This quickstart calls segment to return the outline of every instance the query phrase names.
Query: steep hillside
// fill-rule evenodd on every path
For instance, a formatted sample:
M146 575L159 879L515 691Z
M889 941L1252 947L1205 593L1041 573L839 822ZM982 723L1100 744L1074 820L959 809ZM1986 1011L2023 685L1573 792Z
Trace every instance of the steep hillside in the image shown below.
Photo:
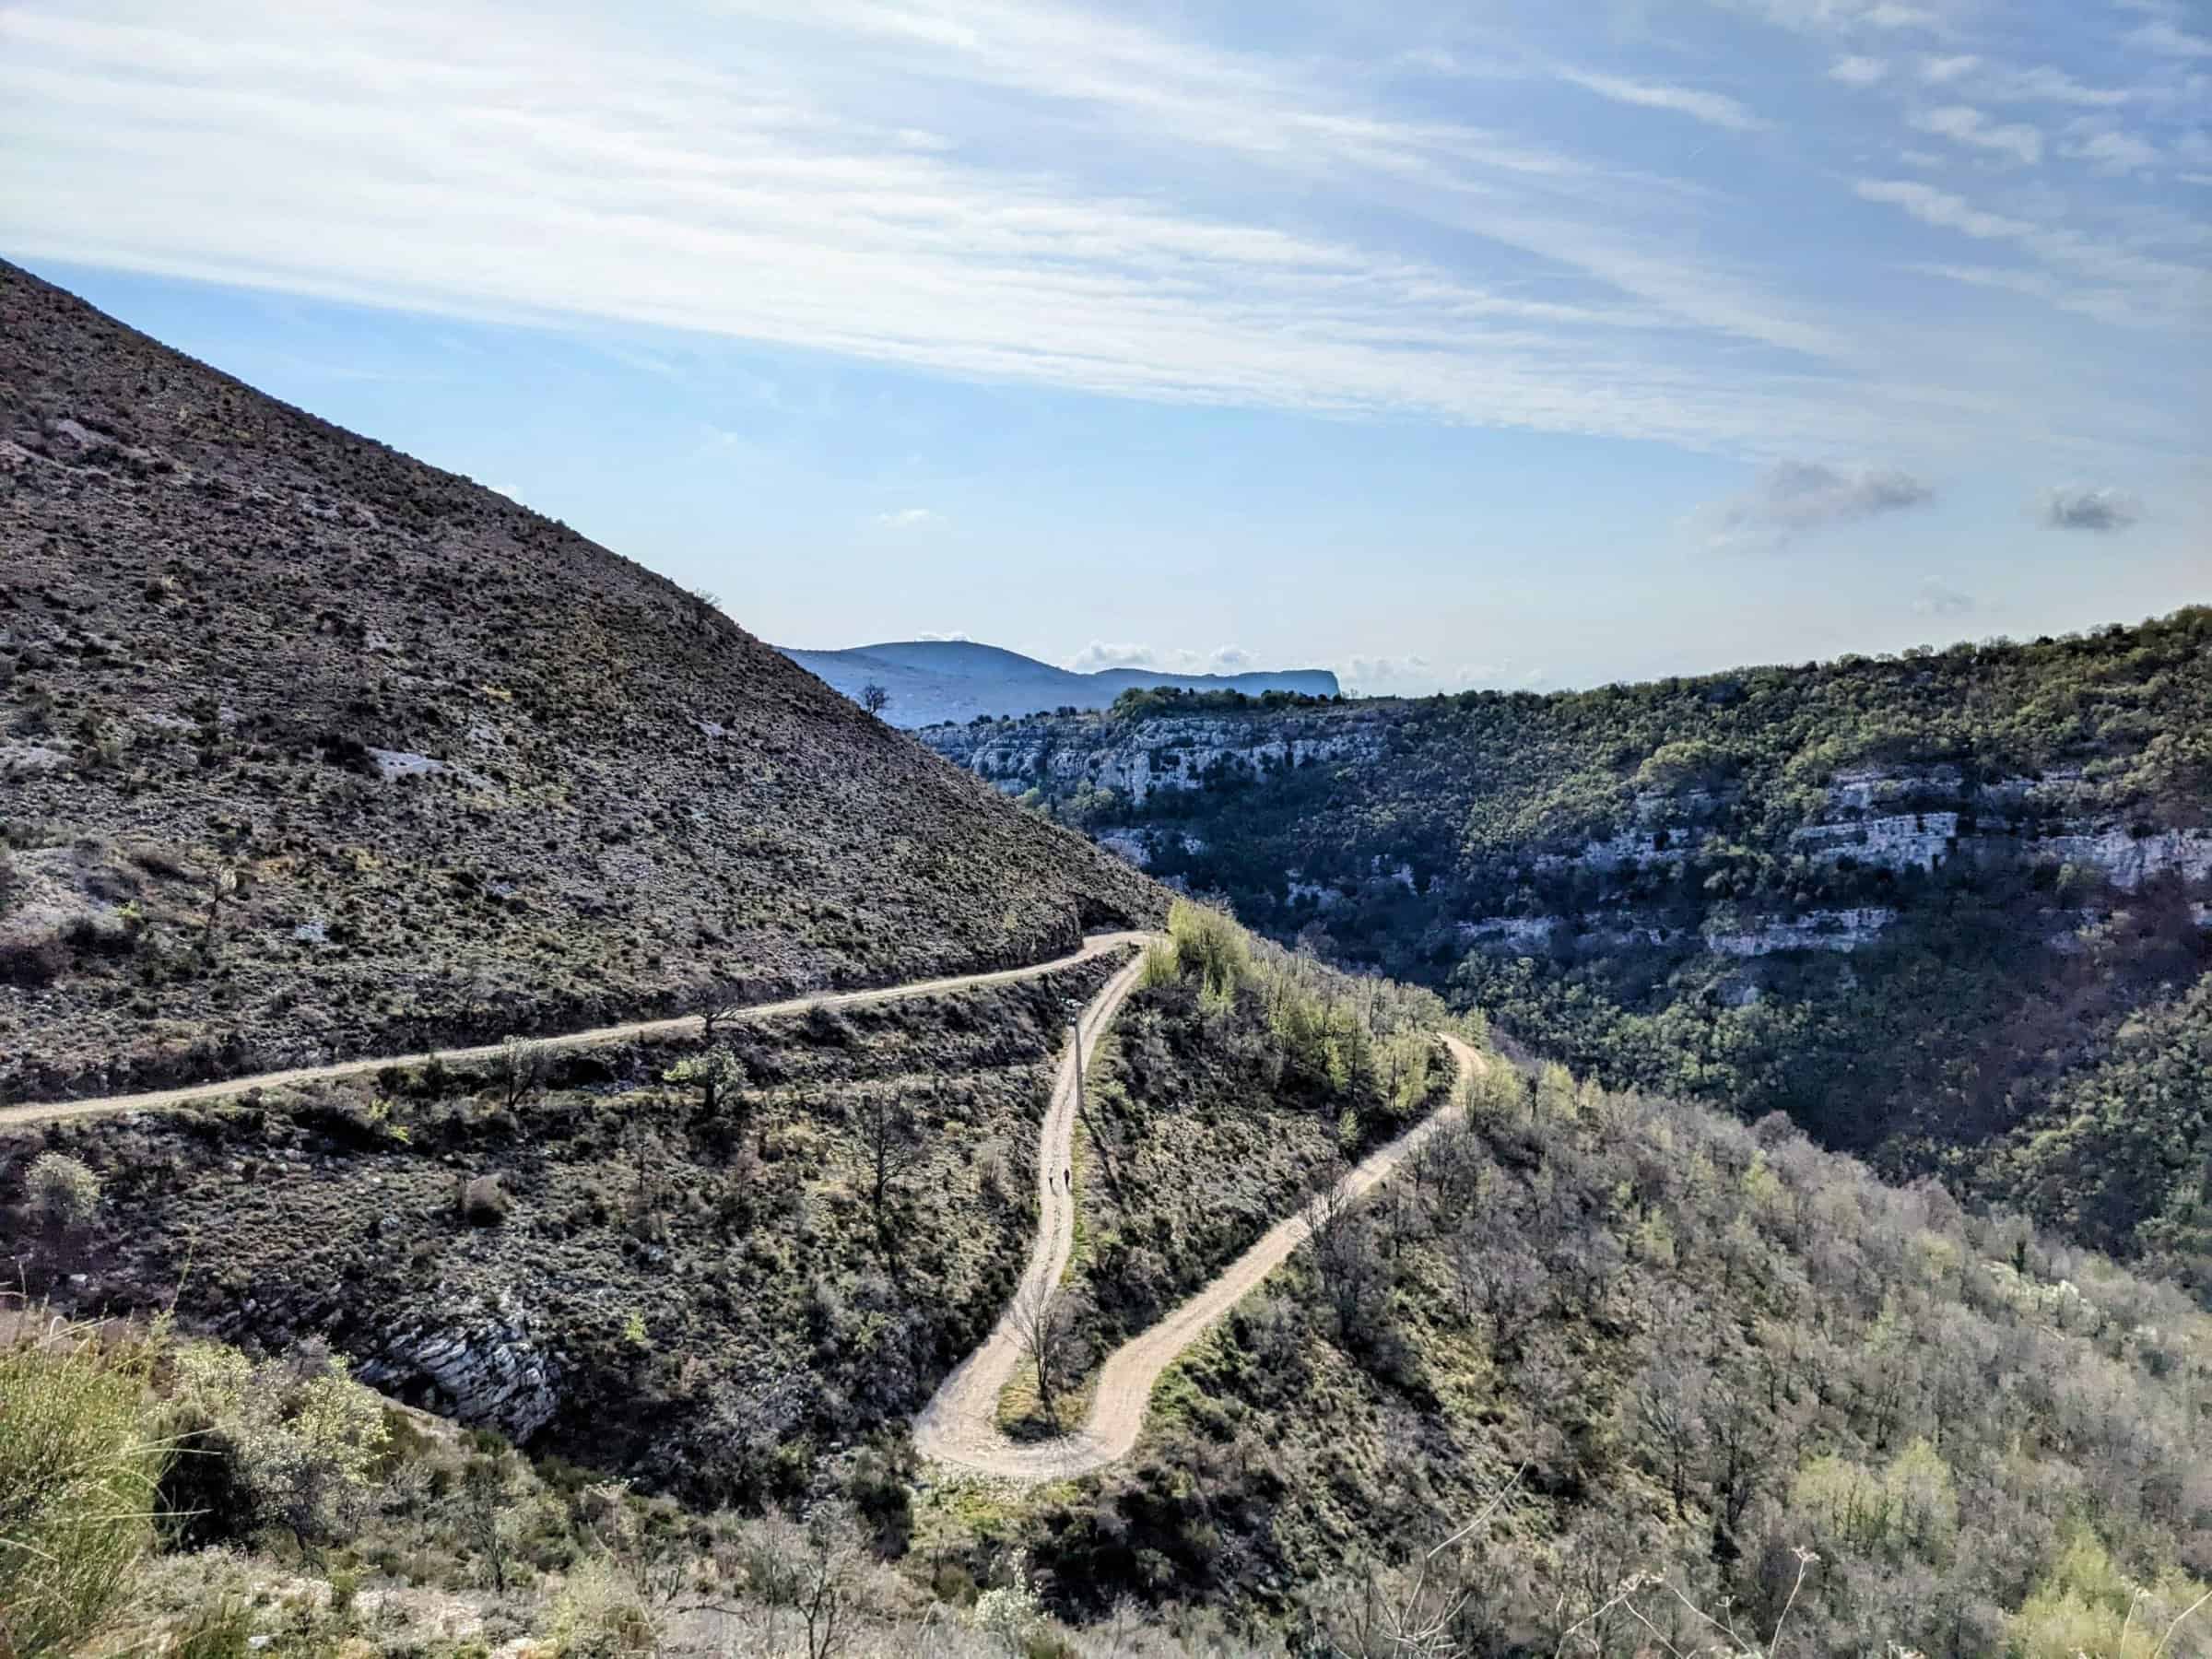
M695 1499L758 1504L835 1472L830 1450L903 1423L998 1314L1035 1227L1035 1130L1072 1001L1088 997L1116 964L1096 957L1029 982L729 1026L709 1045L691 1035L543 1056L520 1077L505 1065L447 1065L278 1089L200 1112L111 1115L0 1131L0 1241L37 1294L54 1293L82 1316L177 1312L188 1325L266 1352L318 1342L353 1360L360 1376L409 1403ZM46 1153L75 1158L93 1172L104 1199L82 1228L56 1236L6 1203Z
M1422 1168L1321 1233L1160 1385L1153 1430L1132 1464L1035 1500L1019 1532L1057 1605L1099 1617L1121 1595L1239 1608L1249 1630L1284 1630L1291 1652L1359 1654L1922 1653L1945 1659L2128 1659L2212 1652L2203 1600L2212 1589L2212 1321L2174 1287L2149 1284L2041 1238L2018 1218L1969 1216L1932 1183L1885 1188L1852 1160L1817 1151L1778 1117L1749 1127L1712 1112L1577 1085L1558 1066L1526 1078L1499 1067L1478 1086L1469 1120L1432 1146Z
M1163 687L1259 696L1271 691L1333 699L1340 690L1335 675L1327 670L1258 671L1230 675L1185 675L1147 668L1117 668L1078 674L1000 648L965 641L919 641L827 651L783 648L783 653L846 696L858 701L869 686L879 687L889 700L880 712L887 722L900 728L1061 710L1088 711L1106 708L1125 691Z
M743 995L1044 958L1088 926L1157 915L1156 888L1077 838L1013 809L669 582L495 494L287 407L132 332L13 266L0 269L0 1099L86 1091L664 1009L712 979Z
M1748 1116L1782 1108L1828 1143L1867 1153L1891 1172L1944 1170L1970 1186L2018 1196L2113 1249L2147 1248L2210 1286L2205 1228L2212 1190L2212 1106L2202 1090L2153 1082L2159 1041L2203 1019L2190 994L2212 959L2212 614L2198 608L2131 629L1553 695L1496 694L1282 710L1136 698L1109 714L933 728L924 740L1006 790L1027 797L1173 882L1225 894L1246 921L1338 959L1449 987L1534 1048L1630 1082L1722 1102ZM2083 1204L2077 1154L2133 1137L2132 1179ZM2132 1018L2124 1077L2094 1077Z
M1037 1213L1033 1137L1066 1006L1106 971L1096 961L1033 982L725 1030L732 1076L705 1100L695 1037L576 1055L516 1098L498 1070L364 1077L194 1115L104 1116L0 1135L0 1248L79 1316L168 1306L259 1360L197 1348L135 1374L172 1399L153 1425L194 1435L162 1495L191 1512L142 1575L106 1574L130 1629L224 1610L281 1654L474 1654L527 1633L555 1654L820 1653L800 1634L819 1584L876 1653L1524 1655L1702 1651L1701 1610L1742 1633L1727 1652L2126 1659L2212 1654L2212 1620L2180 1620L2212 1581L2212 1321L2174 1287L2146 1282L2006 1217L1966 1212L1932 1183L1890 1188L1771 1117L1757 1124L1488 1061L1457 1116L1364 1206L1307 1208L1318 1233L1161 1379L1135 1455L1096 1475L1018 1490L918 1461L908 1418L1014 1282ZM1182 913L1095 1061L1077 1159L1077 1318L1053 1358L1064 1406L1095 1356L1243 1246L1277 1209L1442 1095L1424 1041L1434 1001L1255 946ZM381 1386L490 1427L463 1437L364 1405L330 1375L332 1349ZM21 1535L23 1439L0 1433L0 1547ZM1067 1416L1008 1387L1001 1409L1014 1432L1049 1437ZM615 1469L733 1510L685 1512L603 1480ZM330 1430L351 1422L372 1455L347 1461ZM67 1390L24 1389L41 1415L67 1406ZM28 1369L0 1346L0 1385Z

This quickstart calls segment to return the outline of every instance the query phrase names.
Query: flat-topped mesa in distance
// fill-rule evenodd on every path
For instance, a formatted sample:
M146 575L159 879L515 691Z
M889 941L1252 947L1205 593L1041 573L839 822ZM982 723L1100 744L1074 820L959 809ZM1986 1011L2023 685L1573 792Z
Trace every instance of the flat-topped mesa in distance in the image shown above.
M1341 691L1335 674L1321 668L1225 673L1185 673L1143 666L1116 667L1089 672L1070 671L1006 649L968 641L949 640L889 642L837 650L782 649L788 657L847 697L860 701L873 687L885 694L879 714L888 723L904 729L1067 709L1088 711L1108 708L1124 692L1135 689L1176 688L1197 692L1234 692L1255 698L1276 691L1303 698L1335 699Z

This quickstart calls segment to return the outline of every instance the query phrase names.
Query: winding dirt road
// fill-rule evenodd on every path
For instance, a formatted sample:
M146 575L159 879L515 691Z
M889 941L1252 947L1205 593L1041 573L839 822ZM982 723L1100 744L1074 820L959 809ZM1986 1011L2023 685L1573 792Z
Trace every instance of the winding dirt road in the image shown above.
M253 1088L289 1086L373 1073L387 1066L421 1067L435 1058L450 1064L470 1064L497 1059L503 1045L495 1044L361 1059L300 1067L137 1094L0 1107L0 1127L102 1113L164 1109L240 1095ZM1078 951L1042 963L877 988L806 996L731 1009L724 1018L746 1020L804 1013L817 1006L835 1008L900 1000L1040 977L1095 957L1147 943L1153 935L1140 931L1088 935ZM540 1039L543 1047L553 1050L582 1049L630 1039L697 1032L703 1021L694 1015L626 1023Z
M1074 1249L1074 1200L1057 1175L1070 1166L1080 1078L1103 1032L1142 974L1141 954L1119 970L1083 1010L1081 1052L1071 1046L1059 1069L1041 1131L1038 1168L1041 1226L1017 1294L990 1336L947 1377L913 1425L916 1448L928 1459L954 1468L1027 1484L1079 1476L1125 1457L1135 1446L1153 1387L1164 1371L1308 1239L1310 1228L1302 1212L1279 1222L1197 1293L1107 1358L1089 1413L1080 1428L1056 1440L1030 1444L1013 1442L995 1426L999 1395L1026 1358L1015 1310L1024 1293L1064 1278ZM165 1109L236 1096L248 1090L348 1077L392 1066L420 1066L436 1058L462 1065L496 1059L502 1045L488 1044L300 1067L138 1094L0 1107L0 1127L95 1114ZM900 1000L1032 979L1104 954L1145 945L1155 936L1139 931L1088 935L1078 951L1043 963L878 988L798 997L730 1010L724 1018L747 1020ZM1485 1062L1466 1042L1445 1034L1462 1079L1450 1102L1396 1139L1371 1153L1342 1179L1345 1189L1356 1198L1388 1178L1418 1147L1464 1111L1465 1084ZM550 1050L575 1050L637 1038L697 1032L703 1022L695 1015L625 1023L540 1040Z
M998 1395L1026 1358L1014 1306L1039 1284L1056 1284L1065 1273L1073 1244L1073 1198L1054 1183L1040 1191L1043 1219L1028 1269L1010 1306L989 1338L947 1379L914 1424L914 1442L922 1455L951 1467L1028 1484L1084 1475L1126 1456L1135 1446L1153 1387L1165 1370L1308 1239L1310 1229L1302 1212L1279 1222L1203 1288L1109 1357L1101 1370L1091 1410L1080 1428L1056 1440L1029 1444L1014 1442L995 1426ZM1416 1148L1464 1112L1465 1085L1485 1063L1470 1045L1447 1034L1443 1037L1459 1067L1461 1084L1445 1105L1400 1136L1368 1155L1342 1179L1350 1196L1360 1196L1389 1177ZM1071 1053L1053 1096L1041 1147L1040 1180L1070 1165L1077 1057ZM1112 981L1085 1013L1084 1030L1087 1048L1135 983L1142 959Z

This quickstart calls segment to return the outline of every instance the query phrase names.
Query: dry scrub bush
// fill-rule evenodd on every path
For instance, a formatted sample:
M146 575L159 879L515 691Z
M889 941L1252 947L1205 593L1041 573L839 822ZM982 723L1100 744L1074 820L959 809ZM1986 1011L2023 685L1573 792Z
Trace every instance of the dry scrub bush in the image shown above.
M349 1537L366 1512L375 1484L374 1474L390 1435L380 1397L350 1379L343 1360L315 1357L253 1364L235 1349L214 1344L193 1344L179 1349L175 1359L175 1411L179 1423L189 1428L191 1451L221 1458L246 1513L238 1518L240 1533L274 1532L290 1536L303 1559L313 1559L324 1545Z
M49 1150L33 1160L26 1175L26 1194L32 1206L48 1220L63 1225L79 1225L89 1218L97 1206L101 1185L98 1177L85 1163L68 1155Z
M84 1327L40 1324L33 1310L23 1334L0 1347L0 1653L17 1659L70 1653L104 1630L125 1603L138 1564L152 1542L156 1492L171 1450L154 1430L150 1377L155 1349L143 1340L104 1344Z

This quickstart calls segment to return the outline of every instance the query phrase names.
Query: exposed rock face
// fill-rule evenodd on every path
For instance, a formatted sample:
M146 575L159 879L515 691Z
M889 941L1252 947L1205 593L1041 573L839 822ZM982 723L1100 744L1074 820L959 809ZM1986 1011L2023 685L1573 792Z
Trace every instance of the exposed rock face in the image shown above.
M2212 830L2170 830L2139 836L2125 828L2109 827L2095 831L2051 836L2038 844L2046 856L2093 868L2118 888L2134 892L2155 876L2172 873L2192 883L2212 878Z
M2145 825L2122 817L2078 768L1971 780L1954 764L1840 768L1824 782L1801 822L1744 821L1738 788L1727 782L1637 790L1612 832L1570 841L1532 840L1523 851L1492 855L1484 879L1431 883L1392 852L1334 863L1324 848L1274 875L1286 911L1334 925L1392 881L1437 906L1433 920L1466 947L1519 956L1559 947L1700 947L1717 956L1747 959L1796 952L1851 953L1873 943L1899 919L1882 879L1933 874L1958 860L2078 871L2130 894L2167 876L2194 887L2212 881L2212 828ZM1265 791L1316 762L1356 794L1374 763L1390 764L1397 707L1378 706L1135 719L1053 716L923 731L923 741L1011 794L1038 790L1050 801L1109 798L1098 839L1135 865L1206 886L1206 840L1182 828L1183 807L1161 800L1238 785ZM1763 915L1723 903L1702 920L1641 914L1631 890L1646 877L1661 878L1715 836L1763 845L1780 858L1797 857L1844 888L1818 908ZM1574 909L1526 914L1525 882L1544 895L1579 890ZM2077 947L2074 930L2062 927L2048 941L2057 952ZM1613 901L1588 909L1590 877Z
M431 1407L470 1425L496 1429L516 1441L524 1441L553 1419L559 1406L559 1367L535 1346L522 1317L504 1306L497 1313L413 1326L384 1340L380 1354L358 1367L360 1381L403 1397L417 1398L429 1392Z
M1192 791L1236 780L1249 780L1313 762L1374 759L1383 750L1381 720L1337 714L1287 713L1269 717L1162 717L1105 727L1077 720L1044 717L984 725L932 727L920 735L929 746L1010 794L1042 786L1062 794L1081 787L1115 793L1140 807L1156 791ZM1112 730L1104 743L1088 740L1091 733Z
M1858 907L1847 909L1815 911L1796 919L1772 920L1750 927L1709 924L1703 933L1706 947L1716 954L1753 958L1784 951L1812 949L1849 953L1872 941L1897 918L1895 910L1886 907Z
M1105 831L1096 838L1100 845L1140 869L1147 867L1150 862L1150 853L1144 837L1125 831Z
M1843 822L1806 826L1794 831L1792 837L1816 862L1833 863L1849 856L1868 866L1896 870L1910 868L1932 870L1951 852L1958 840L1959 814L1954 811L1936 811L1918 814L1885 816Z

